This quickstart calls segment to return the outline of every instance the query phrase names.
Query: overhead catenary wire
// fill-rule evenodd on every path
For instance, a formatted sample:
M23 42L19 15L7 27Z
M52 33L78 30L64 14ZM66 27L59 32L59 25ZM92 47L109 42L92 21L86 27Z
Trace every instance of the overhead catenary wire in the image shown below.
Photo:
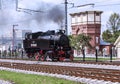
M116 4L110 4L100 5L96 5L93 7L97 7L108 6L119 6L120 4L120 3Z
M97 1L92 3L103 3L112 1L114 0L105 0L107 1L103 0L101 1Z
M24 12L30 14L32 13L30 12L44 12L40 10L35 10L24 8L18 7L18 0L16 0L16 11L20 12Z
M120 3L114 3L110 2L115 0L105 0L107 1L103 0L103 1L92 2L96 5L93 7L99 7L106 6L110 6L114 5L115 6L119 6L120 4ZM106 2L106 4L103 4L104 3ZM99 4L101 4L102 2L102 5Z

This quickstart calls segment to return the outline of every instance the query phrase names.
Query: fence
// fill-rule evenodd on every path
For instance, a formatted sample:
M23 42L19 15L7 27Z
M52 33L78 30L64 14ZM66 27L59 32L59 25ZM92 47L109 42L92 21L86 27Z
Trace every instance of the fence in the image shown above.
M27 57L25 53L26 52L20 51L12 51L6 52L8 51L2 51L4 52L0 52L0 58L2 58L7 59L5 58L14 59L12 58L21 59L27 59Z
M96 61L94 62L103 61L108 61L112 62L113 60L117 59L117 55L113 49L110 50L110 54L107 54L103 52L102 53L98 50L96 48L94 55L93 53L91 54L86 54L84 50L81 50L83 51L79 54L78 54L75 56L75 60L86 61Z

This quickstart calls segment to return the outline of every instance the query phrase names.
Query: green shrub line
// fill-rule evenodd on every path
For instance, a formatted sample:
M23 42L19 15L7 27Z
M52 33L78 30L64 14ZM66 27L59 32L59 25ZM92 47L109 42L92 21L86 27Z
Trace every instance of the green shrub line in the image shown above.
M30 74L26 74L14 72L2 70L0 70L0 79L8 81L15 82L14 84L81 84L83 83L68 80L58 78L45 76Z

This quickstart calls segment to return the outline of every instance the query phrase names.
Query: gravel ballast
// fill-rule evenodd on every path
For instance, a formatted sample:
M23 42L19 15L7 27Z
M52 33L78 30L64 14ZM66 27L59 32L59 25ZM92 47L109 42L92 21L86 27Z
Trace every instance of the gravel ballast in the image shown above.
M8 81L0 80L0 84L14 84Z
M53 74L38 72L28 71L24 70L14 69L2 67L0 67L0 70L4 70L8 71L21 73L30 74L41 75L45 76L49 76L53 77L62 78L68 80L70 80L83 83L88 84L120 84L120 83L116 82L107 81L94 79L88 78L83 78L71 76L63 75L57 74ZM11 83L7 82L9 83L2 83L3 84L13 84ZM1 83L0 83L0 84L1 84Z
M25 74L36 74L37 75L51 76L51 77L63 78L63 79L72 80L72 81L76 81L76 82L82 82L82 83L86 83L86 84L120 84L120 83L117 82L110 82L111 81L97 80L97 79L91 79L91 78L80 78L80 77L68 76L68 75L60 75L60 74L49 74L50 73L34 72L34 71L26 71L27 70L11 69L11 68L0 67L0 70L6 70L6 71L19 72L19 73L25 73ZM15 63L26 63L26 64L34 64L37 63L37 64L43 64L43 65L74 66L74 67L92 67L92 68L95 67L95 68L105 68L106 67L107 69L109 68L109 69L116 69L117 68L117 70L120 70L120 68L117 68L118 66L114 66L114 65L108 65L106 66L106 65L98 65L98 64L95 65L95 64L91 64L91 65L90 64L78 64L78 63L64 63L64 62L61 63L61 62L36 62L36 61L23 61L23 60L2 60L0 59L1 62L15 62ZM6 83L2 83L2 84L6 84ZM107 66L109 66L108 68ZM7 84L9 84L8 82ZM105 66L103 67L103 66ZM119 66L120 67L120 66ZM116 67L116 68L115 68ZM1 84L1 83L0 84ZM10 83L11 84L11 83Z
M106 65L102 64L104 65L100 64L90 64L78 63L74 63L66 62L68 63L64 62L44 62L38 61L40 62L35 61L31 61L19 60L12 60L4 59L0 59L0 62L9 62L20 63L33 64L38 64L47 65L51 65L64 66L77 67L91 68L96 68L100 69L98 68L103 69L107 69L120 70L120 66L116 65Z

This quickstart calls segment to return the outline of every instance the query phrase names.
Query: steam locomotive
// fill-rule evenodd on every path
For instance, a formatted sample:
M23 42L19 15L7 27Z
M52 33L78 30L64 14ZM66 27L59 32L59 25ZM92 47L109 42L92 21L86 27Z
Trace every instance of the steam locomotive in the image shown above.
M25 35L25 39L23 41L23 46L26 53L29 58L33 57L37 60L46 61L44 60L56 61L54 60L60 61L73 60L73 51L69 43L69 39L67 35L66 36L62 30L60 30L57 32L54 31L54 30L50 30L46 32L40 32L30 33L26 33Z

